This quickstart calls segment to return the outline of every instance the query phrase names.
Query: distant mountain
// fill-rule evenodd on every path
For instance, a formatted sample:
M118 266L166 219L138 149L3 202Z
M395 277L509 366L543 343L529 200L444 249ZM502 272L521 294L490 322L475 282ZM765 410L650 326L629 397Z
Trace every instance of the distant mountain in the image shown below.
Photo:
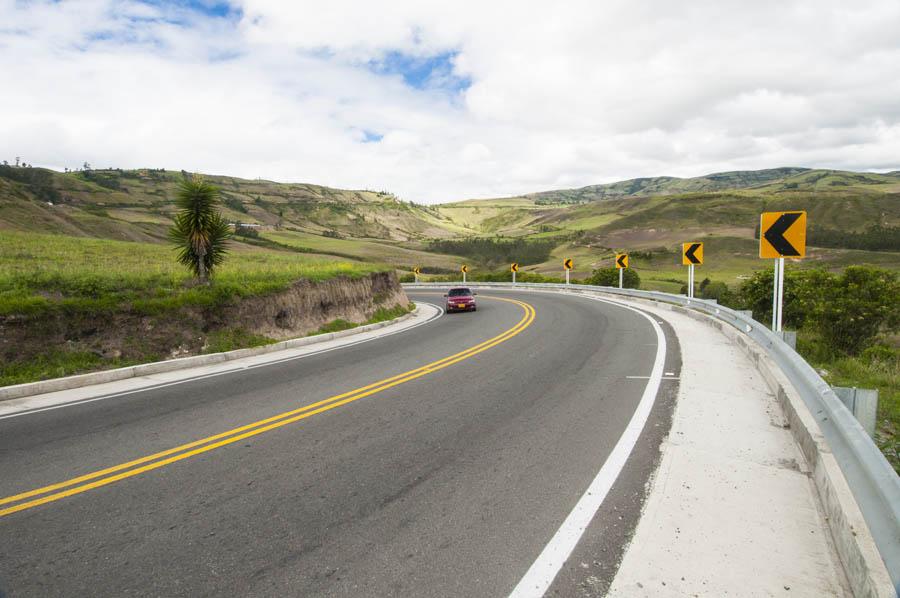
M694 178L665 177L639 178L606 184L593 185L575 189L556 190L529 194L524 196L539 203L577 203L627 197L637 197L751 188L783 180L811 170L807 168L793 167L778 168L752 171L736 171L716 173Z

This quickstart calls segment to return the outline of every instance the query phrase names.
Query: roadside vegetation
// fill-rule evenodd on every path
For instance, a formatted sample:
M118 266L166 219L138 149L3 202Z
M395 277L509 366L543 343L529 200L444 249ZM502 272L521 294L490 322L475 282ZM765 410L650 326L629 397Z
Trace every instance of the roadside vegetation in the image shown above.
M214 284L210 286L194 284L192 273L179 265L171 247L155 244L12 232L4 232L0 237L0 315L35 315L41 313L80 313L97 315L124 307L145 314L156 314L186 306L213 307L244 297L264 295L284 290L299 278L320 281L339 276L356 277L387 269L382 265L343 261L330 261L300 254L253 251L235 251L219 271Z
M48 346L41 340L57 333L61 322L73 330L90 330L92 321L145 318L155 335L168 326L173 337L200 333L206 337L205 353L263 344L272 340L238 329L193 331L194 322L184 317L185 312L200 310L214 313L245 298L263 296L283 291L299 280L321 281L337 277L356 278L389 268L383 265L331 260L294 253L242 249L231 252L229 261L221 265L211 285L197 284L192 271L178 264L174 248L166 245L14 232L0 234L0 326L5 327L0 368L0 385L8 385L177 356L170 353L150 351L147 330L122 330L122 345L119 350L107 352L84 350L78 336L58 345ZM8 339L13 327L27 321L33 328L25 343L13 347ZM138 354L140 360L126 357Z
M209 278L224 261L228 250L228 240L232 237L229 224L217 209L221 202L218 188L196 175L192 178L186 178L180 183L176 199L177 212L174 217L173 225L169 231L169 237L178 250L178 261L191 270L201 284L207 284Z

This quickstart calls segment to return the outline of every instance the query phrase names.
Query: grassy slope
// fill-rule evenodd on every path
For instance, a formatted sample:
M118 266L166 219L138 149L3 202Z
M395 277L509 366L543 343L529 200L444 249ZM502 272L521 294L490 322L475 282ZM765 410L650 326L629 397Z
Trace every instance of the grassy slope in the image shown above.
M283 290L298 279L322 280L341 275L356 276L384 269L388 266L340 260L332 256L266 251L235 244L227 261L216 274L214 286L208 287L191 286L188 271L174 261L174 249L167 245L17 232L6 232L0 236L0 315L38 312L44 310L73 309L103 312L128 302L136 309L153 313L186 305L210 305L240 296L259 295Z

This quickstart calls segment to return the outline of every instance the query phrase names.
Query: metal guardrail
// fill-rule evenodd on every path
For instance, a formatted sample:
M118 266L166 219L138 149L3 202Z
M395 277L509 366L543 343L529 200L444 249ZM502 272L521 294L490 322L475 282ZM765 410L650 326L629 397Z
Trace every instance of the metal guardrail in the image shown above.
M543 290L576 293L590 291L673 304L700 311L729 324L741 331L761 346L780 368L802 398L820 428L854 495L895 587L900 587L900 478L857 420L835 394L831 388L805 360L766 326L743 314L714 302L660 292L576 284L513 283L469 282L468 287ZM455 283L405 283L403 288L443 288Z

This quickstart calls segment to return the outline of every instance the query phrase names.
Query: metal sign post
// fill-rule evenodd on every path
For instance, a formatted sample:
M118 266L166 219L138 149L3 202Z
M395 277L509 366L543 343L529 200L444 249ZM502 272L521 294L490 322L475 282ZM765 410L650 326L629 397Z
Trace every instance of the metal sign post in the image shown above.
M615 266L619 272L619 288L622 289L623 287L624 270L628 267L628 254L616 254L615 259Z
M510 269L512 273L512 283L515 284L516 282L516 274L518 270L519 266L519 264L517 263L513 263L510 265Z
M464 285L466 282L466 277L468 270L468 266L466 265L462 265L461 269L460 269L462 273L462 281Z
M773 265L773 292L772 315L772 319L771 330L777 331L777 318L779 302L778 301L779 273L779 267L777 259Z
M777 276L777 283L776 296L775 300L777 309L777 318L776 318L773 330L780 333L782 330L783 305L784 283L785 262L783 257L779 258L777 258L775 266L778 273Z
M567 270L565 270L565 284L570 284L570 272L567 268Z
M515 284L516 282L516 270L512 271L512 283Z
M694 265L690 263L689 268L688 293L688 298L694 298Z
M574 268L573 261L570 257L564 260L565 280L567 286L570 282L570 270Z

